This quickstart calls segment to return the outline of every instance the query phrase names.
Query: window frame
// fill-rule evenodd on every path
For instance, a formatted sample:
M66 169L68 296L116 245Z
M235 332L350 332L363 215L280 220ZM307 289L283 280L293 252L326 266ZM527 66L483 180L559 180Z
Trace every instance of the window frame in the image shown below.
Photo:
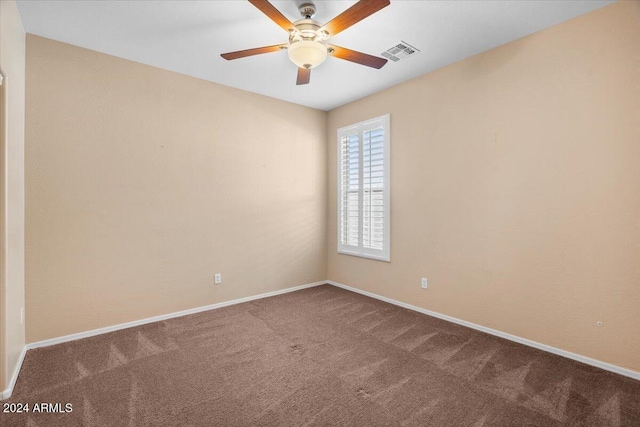
M390 114L377 117L337 129L337 157L336 161L337 169L336 173L337 179L337 208L336 212L337 224L337 253L347 255L387 262L391 262L390 255L390 222L391 208L390 203L391 199L390 194L391 183L390 176L390 147L391 143ZM384 172L383 179L383 250L367 248L363 247L363 225L364 213L362 208L363 204L363 185L364 181L363 168L363 135L366 131L375 129L381 126L383 130L384 139L383 146L383 168ZM343 226L341 215L343 207L342 186L342 138L358 134L359 168L359 209L358 213L359 219L358 246L342 244L341 239Z

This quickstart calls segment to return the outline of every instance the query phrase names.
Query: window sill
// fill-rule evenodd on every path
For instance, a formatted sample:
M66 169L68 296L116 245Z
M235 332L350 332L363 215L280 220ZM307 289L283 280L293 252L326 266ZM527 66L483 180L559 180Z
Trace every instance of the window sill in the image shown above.
M338 254L352 256L356 257L369 259L373 260L386 262L390 263L390 257L388 256L379 256L367 254L364 254L342 250L337 250Z

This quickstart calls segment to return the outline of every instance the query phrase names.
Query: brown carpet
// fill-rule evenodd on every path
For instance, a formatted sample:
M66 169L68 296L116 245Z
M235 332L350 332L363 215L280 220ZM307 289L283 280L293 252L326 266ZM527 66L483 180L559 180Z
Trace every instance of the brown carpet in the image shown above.
M11 402L72 404L72 413L0 414L1 426L438 426L640 426L640 382L633 380L327 285L27 352Z

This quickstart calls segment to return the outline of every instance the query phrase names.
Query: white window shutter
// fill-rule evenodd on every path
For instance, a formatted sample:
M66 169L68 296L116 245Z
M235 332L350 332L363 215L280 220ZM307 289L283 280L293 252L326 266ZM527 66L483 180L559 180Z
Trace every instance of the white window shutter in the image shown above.
M341 149L340 153L341 157L341 186L340 191L342 208L340 212L340 220L342 227L340 238L341 244L347 246L358 247L360 239L360 185L359 181L360 167L360 161L359 138L357 134L352 134L341 137Z
M389 146L390 142L389 131L389 115L340 129L338 133L338 252L353 255L388 261L390 260L390 217Z

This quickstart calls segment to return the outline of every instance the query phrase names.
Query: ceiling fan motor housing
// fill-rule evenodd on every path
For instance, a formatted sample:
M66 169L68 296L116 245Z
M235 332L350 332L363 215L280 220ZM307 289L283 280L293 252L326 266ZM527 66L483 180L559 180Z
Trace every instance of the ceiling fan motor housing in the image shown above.
M308 40L319 41L323 42L329 38L329 34L324 31L320 31L321 25L320 23L314 20L310 19L302 19L294 23L296 30L291 32L289 38L291 42L297 41L303 39Z

